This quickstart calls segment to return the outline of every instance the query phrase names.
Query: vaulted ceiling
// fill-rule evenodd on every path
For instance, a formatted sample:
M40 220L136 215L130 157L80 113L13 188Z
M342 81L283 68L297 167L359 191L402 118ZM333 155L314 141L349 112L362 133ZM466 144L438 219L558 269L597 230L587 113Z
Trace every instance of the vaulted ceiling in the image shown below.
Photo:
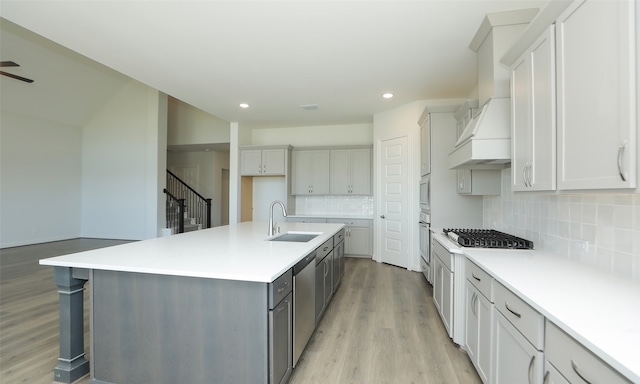
M0 60L12 60L21 64L12 72L37 80L32 85L2 77L2 103L18 109L79 121L130 77L223 119L249 126L298 126L371 123L373 114L417 100L467 97L476 85L475 56L469 44L486 13L518 9L543 7L547 0L509 0L341 1L137 1L49 1L1 0L2 32ZM308 111L299 106L317 103L317 109ZM394 93L393 99L382 99L384 92ZM239 108L239 103L249 103L249 109Z

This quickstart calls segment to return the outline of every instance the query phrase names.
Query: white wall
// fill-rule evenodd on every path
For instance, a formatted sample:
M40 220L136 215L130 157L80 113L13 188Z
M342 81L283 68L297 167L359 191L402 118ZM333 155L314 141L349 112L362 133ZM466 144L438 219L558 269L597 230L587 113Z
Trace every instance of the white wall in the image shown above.
M322 146L357 145L371 145L373 142L373 128L371 124L352 124L349 125L315 126L280 128L270 128L254 129L252 132L252 145L291 145L295 147Z
M240 196L241 194L239 168L239 146L245 144L244 140L249 141L249 139L244 137L247 133L242 131L237 122L230 122L230 154L229 159L230 165L229 186L230 184L229 199L229 224L235 224L240 222L241 208Z
M484 196L484 227L498 229L533 241L536 249L549 252L594 266L606 271L611 271L640 281L640 194L584 193L561 194L543 193L511 192L511 168L502 171L502 194L498 196ZM581 247L585 242L589 244L586 250Z
M169 145L188 145L195 144L226 143L230 143L230 127L229 123L201 110L179 100L170 97L168 107L168 131L167 140Z
M163 121L157 114L167 110L159 107L158 103L167 99L158 97L158 91L151 89L135 81L129 81L95 116L84 128L82 142L82 237L126 239L138 240L154 237L152 233L159 233L158 200L165 183L157 168L164 169L165 164L157 164L163 156L157 151L166 151L166 148L158 148L164 141L159 137L166 129L157 125Z
M82 132L81 128L14 114L3 109L0 118L0 247L8 247L73 238L80 236L80 218L81 154Z
M212 198L212 226L221 226L221 212L222 189L222 169L229 169L229 153L212 151L206 152L202 152L168 152L167 167L171 170L175 167L197 167L199 174L199 184L197 191L206 198Z
M148 140L146 154L147 175L146 194L151 198L147 205L146 226L146 234L145 238L150 238L162 236L162 231L166 226L166 198L163 191L166 186L167 140L168 96L151 88L147 88L147 124L146 128Z

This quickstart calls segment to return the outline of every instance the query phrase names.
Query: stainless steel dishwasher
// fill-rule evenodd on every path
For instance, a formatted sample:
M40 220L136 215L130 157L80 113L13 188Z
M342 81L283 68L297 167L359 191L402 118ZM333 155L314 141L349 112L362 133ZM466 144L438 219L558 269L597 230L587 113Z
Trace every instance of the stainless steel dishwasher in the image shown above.
M294 266L293 271L293 290L294 294L293 303L293 367L295 367L297 362L314 330L316 321L315 314L315 260L316 254L315 251L308 255Z

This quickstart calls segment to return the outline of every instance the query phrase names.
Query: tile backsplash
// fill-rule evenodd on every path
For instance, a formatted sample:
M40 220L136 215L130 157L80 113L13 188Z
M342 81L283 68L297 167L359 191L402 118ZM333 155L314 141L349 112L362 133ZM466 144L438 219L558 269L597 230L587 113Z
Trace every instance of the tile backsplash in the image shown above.
M640 281L640 194L578 192L570 194L560 194L540 192L511 192L511 169L505 169L502 174L502 194L498 196L485 196L483 202L483 226L513 234L533 241L536 249L556 254L595 266L602 269L627 276Z
M373 196L341 196L328 195L324 196L296 196L296 215L346 215L360 217L367 217L369 218L373 216Z

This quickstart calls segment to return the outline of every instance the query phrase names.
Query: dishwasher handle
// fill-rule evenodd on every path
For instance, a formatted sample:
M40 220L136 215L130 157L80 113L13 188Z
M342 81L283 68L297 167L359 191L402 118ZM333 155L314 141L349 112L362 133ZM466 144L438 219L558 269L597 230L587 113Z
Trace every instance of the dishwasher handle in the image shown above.
M310 263L315 261L316 257L316 252L314 251L307 255L293 267L293 274L296 275L306 267Z

